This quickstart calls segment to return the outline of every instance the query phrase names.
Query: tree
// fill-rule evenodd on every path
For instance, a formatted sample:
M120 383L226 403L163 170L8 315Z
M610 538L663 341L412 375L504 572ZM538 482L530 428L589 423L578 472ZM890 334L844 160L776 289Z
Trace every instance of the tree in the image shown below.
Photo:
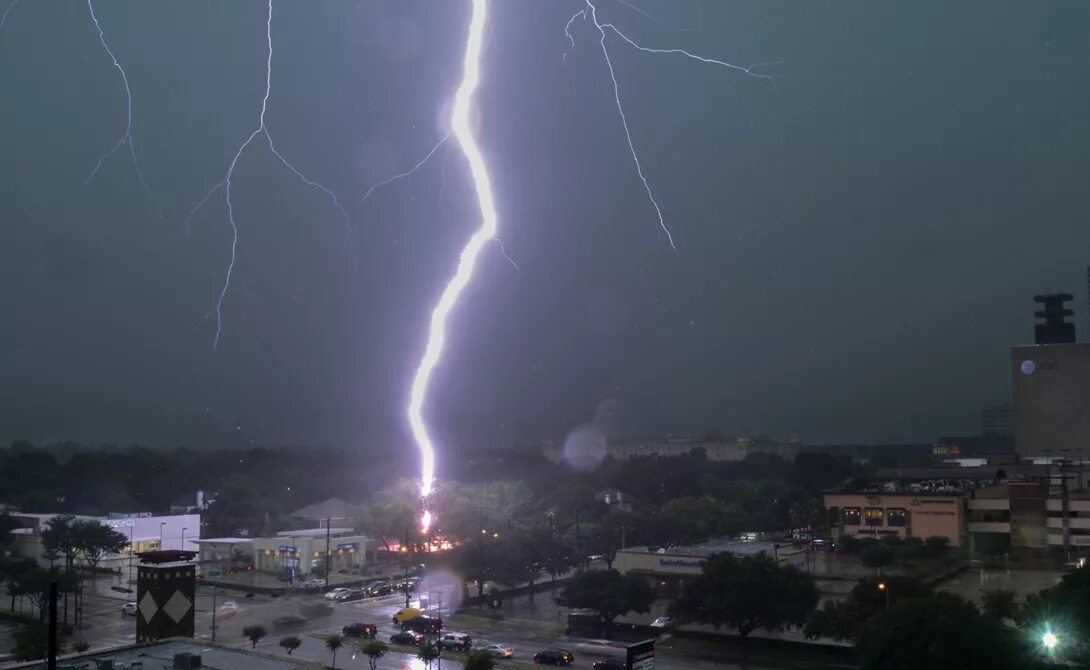
M84 640L79 640L72 643L72 647L73 651L80 653L87 651L91 647L90 643Z
M48 627L44 625L35 625L21 630L14 635L12 653L16 661L31 661L45 658L48 652ZM63 654L64 640L60 632L58 632L58 652Z
M789 509L790 526L794 529L812 530L823 527L826 517L825 508L821 501L816 498L806 498L793 502Z
M861 561L864 566L875 568L877 574L881 574L882 568L896 564L896 555L894 550L887 545L880 542L868 541L861 552Z
M557 603L566 607L590 609L596 611L608 630L615 618L628 612L647 613L654 600L654 594L649 584L642 578L631 575L623 575L613 570L588 572L574 577L567 583L557 599Z
M424 639L418 646L416 654L417 658L423 662L426 669L430 669L432 664L441 654L441 649L436 643L429 639Z
M1023 605L1019 619L1024 627L1039 634L1046 629L1063 631L1058 634L1063 636L1055 652L1057 659L1080 667L1090 667L1090 645L1085 641L1090 640L1090 568L1083 567L1065 575L1059 584L1029 596Z
M944 558L950 551L949 539L941 536L931 536L924 540L925 555L932 558Z
M673 611L679 620L711 624L717 628L728 626L736 629L741 637L746 638L754 629L780 630L787 624L802 626L817 604L818 593L810 576L792 567L779 567L772 558L763 555L739 556L729 553L721 553L710 556L704 563L702 576L687 584Z
M278 644L287 651L288 655L291 655L294 650L301 646L301 640L295 636L289 636L281 639Z
M267 631L262 625L251 625L243 628L243 636L250 640L252 644L252 648L256 648L258 642L267 635Z
M465 660L463 666L463 670L492 670L496 667L497 663L494 657L488 651L480 650L470 654Z
M914 670L920 668L958 668L962 670L1000 670L1019 667L1023 655L1018 646L1019 637L1008 630L997 620L981 615L973 604L954 594L940 592L928 597L903 599L864 625L857 645L865 670Z
M343 645L343 639L338 635L333 634L326 641L327 649L332 653L332 668L335 670L336 666L336 656L337 652Z
M984 591L981 596L981 608L984 614L995 618L1001 621L1005 619L1016 621L1020 610L1015 591L1006 589L993 589Z
M3 577L5 588L11 599L10 609L15 612L15 599L24 595L20 591L21 580L24 574L38 568L37 564L31 559L19 557L12 557L0 556L0 573Z
M19 527L18 522L9 514L5 512L0 514L0 557L3 557L8 549L14 543L14 537L10 534L12 530Z
M129 543L129 539L122 533L98 521L92 520L77 520L72 524L73 542L79 554L94 572L102 558L109 554L117 554L125 550Z
M377 670L379 661L382 657L386 655L389 650L388 646L385 642L377 640L370 640L362 646L361 650L364 656L368 657L368 662L371 670Z
M805 634L809 639L822 638L854 642L858 640L863 624L887 610L887 604L892 605L903 599L929 597L932 591L923 581L906 576L891 576L880 580L872 579L861 579L843 601L827 600L822 609L813 613L806 625ZM877 588L880 583L885 585L884 589Z

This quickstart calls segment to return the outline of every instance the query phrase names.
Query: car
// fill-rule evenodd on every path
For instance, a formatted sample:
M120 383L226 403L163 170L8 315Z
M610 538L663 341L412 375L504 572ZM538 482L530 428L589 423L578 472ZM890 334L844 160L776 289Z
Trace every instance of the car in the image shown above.
M419 615L401 623L403 630L410 630L424 634L432 634L440 631L443 627L443 622L441 618L424 615Z
M298 626L306 623L307 619L302 616L293 614L287 614L275 618L273 622L274 628L289 628Z
M379 584L373 585L366 590L366 594L371 597L376 597L388 595L393 592L393 587L389 584L382 583L384 584Z
M492 644L483 649L484 652L491 656L501 658L509 658L514 655L515 649L512 647L499 644Z
M627 670L627 663L622 660L614 658L610 658L595 662L592 665L593 670Z
M133 589L122 586L116 585L110 587L110 589L117 592L126 593L132 593Z
M439 641L439 647L444 650L467 651L472 645L471 637L467 634L459 633L446 633Z
M375 624L361 623L352 623L342 628L342 635L349 637L355 637L372 639L376 637L377 631Z
M335 600L340 595L350 590L350 589L343 587L339 587L333 589L324 594L325 599L331 600Z
M122 607L121 611L123 615L131 615L136 616L138 611L138 604L135 602L126 602Z
M396 582L395 587L400 592L411 591L416 588L420 580L416 577L410 577Z
M422 615L423 611L419 609L410 607L406 607L401 609L392 616L392 623L397 624L403 623L411 619Z
M313 578L300 582L300 586L303 588L323 588L325 584L324 580Z
M402 631L392 635L390 639L392 643L396 644L411 645L419 645L423 637L421 634L411 631Z
M650 625L651 628L661 629L665 630L674 628L675 623L674 618L670 616L660 616L653 621Z
M557 666L571 666L574 662L574 654L565 650L553 649L540 651L532 655L533 663L542 664L549 664Z
M221 616L232 616L238 613L239 609L240 609L237 603L233 601L225 601L218 607L218 614Z
M361 600L365 598L367 594L364 591L356 589L351 589L337 598L337 602L349 602Z

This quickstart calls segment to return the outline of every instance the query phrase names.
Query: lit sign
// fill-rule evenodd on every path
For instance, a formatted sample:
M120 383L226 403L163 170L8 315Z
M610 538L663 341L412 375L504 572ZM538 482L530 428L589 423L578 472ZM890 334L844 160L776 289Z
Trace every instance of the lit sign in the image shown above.
M660 559L660 566L665 567L677 567L700 568L703 564L702 560L667 559Z

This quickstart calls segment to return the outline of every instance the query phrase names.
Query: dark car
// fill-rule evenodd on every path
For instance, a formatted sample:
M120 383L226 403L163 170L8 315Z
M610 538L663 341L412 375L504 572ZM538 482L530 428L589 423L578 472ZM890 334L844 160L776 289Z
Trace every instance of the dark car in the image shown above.
M569 666L573 664L574 660L574 655L570 652L563 650L555 650L546 650L535 653L532 658L535 663L542 664L549 664L557 666Z
M368 596L373 597L389 595L394 591L390 584L382 583L384 584L376 584L369 587L366 592Z
M343 627L342 632L343 636L366 638L372 639L376 637L377 632L377 628L374 624L354 623L347 626Z
M363 590L353 589L337 598L337 602L349 602L361 600L365 598L367 594Z
M443 622L441 618L422 615L411 618L402 623L402 630L409 631L413 631L424 634L430 634L438 632L443 628Z
M595 662L592 666L593 670L627 670L627 666L626 662L618 659L611 658Z
M393 634L390 639L392 643L407 645L419 645L423 638L421 634L411 631L403 631Z

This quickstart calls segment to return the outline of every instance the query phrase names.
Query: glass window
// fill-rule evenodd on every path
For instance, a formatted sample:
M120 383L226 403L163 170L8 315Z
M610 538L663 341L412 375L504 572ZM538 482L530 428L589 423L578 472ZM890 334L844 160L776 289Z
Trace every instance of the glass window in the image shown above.
M843 523L846 526L859 526L861 517L860 508L856 507L842 507Z
M907 527L907 510L903 508L889 508L886 510L887 518L887 525L893 527Z
M882 526L884 519L884 510L881 508L869 507L864 509L864 521L866 526Z

